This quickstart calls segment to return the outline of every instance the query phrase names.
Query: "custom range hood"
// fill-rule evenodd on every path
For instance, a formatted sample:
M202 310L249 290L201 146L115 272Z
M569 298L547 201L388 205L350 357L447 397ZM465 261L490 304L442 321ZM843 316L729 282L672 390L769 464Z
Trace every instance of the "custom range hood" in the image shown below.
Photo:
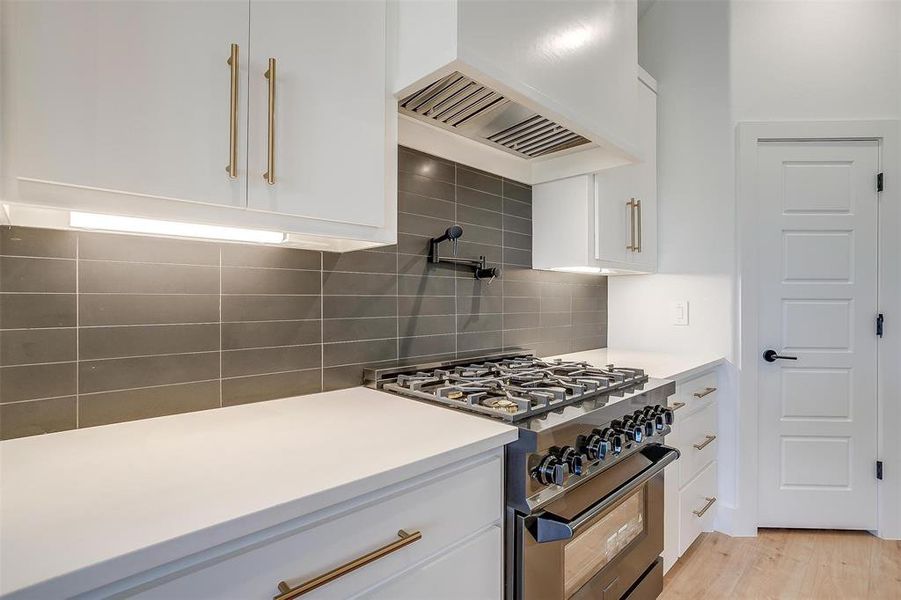
M396 32L397 45L390 78L400 117L398 131L399 143L523 182L533 184L640 161L636 129L637 11L634 0L596 0L592 2L535 2L527 0L432 0L397 0L389 24Z

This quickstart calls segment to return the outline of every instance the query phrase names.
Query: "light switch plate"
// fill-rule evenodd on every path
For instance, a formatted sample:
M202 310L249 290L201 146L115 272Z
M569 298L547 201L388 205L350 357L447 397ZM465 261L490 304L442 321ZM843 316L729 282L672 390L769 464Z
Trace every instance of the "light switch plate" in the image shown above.
M673 325L678 326L689 326L689 302L686 300L677 300L673 306Z

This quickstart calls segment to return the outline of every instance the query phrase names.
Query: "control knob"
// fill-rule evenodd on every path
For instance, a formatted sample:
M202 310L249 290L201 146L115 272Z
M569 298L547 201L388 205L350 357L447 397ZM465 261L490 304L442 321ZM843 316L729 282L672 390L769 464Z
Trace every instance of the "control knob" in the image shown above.
M561 448L553 446L550 450L566 467L570 473L577 476L581 476L583 468L583 459L582 454L577 451L573 446L565 446Z
M664 423L667 425L672 425L674 420L674 414L672 409L661 406L660 405L659 409L661 413L664 418Z
M622 453L624 441L623 436L616 432L614 428L609 427L602 430L599 434L602 439L607 441L608 450L612 452L615 455Z
M613 430L623 434L629 441L633 441L637 443L641 442L643 438L643 430L641 426L636 424L631 418L627 417L621 421L617 420L610 423Z
M562 485L564 478L564 465L554 454L549 454L542 458L537 467L533 470L532 475L539 483L546 485Z
M600 430L596 429L587 436L580 436L577 440L577 444L581 452L587 456L589 460L603 460L610 449L609 441L602 437Z
M652 414L648 414L647 409L643 410L638 410L634 412L635 419L634 417L635 422L641 425L643 429L643 435L645 438L652 437L655 432L655 426Z

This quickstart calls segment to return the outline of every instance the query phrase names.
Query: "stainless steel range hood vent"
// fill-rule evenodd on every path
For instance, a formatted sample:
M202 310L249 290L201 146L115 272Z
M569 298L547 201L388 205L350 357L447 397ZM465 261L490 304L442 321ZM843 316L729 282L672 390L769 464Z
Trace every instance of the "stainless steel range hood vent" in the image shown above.
M504 150L523 158L536 158L590 143L588 139L564 127L505 97L498 92L458 72L455 72L403 98L399 103L399 110L404 114Z

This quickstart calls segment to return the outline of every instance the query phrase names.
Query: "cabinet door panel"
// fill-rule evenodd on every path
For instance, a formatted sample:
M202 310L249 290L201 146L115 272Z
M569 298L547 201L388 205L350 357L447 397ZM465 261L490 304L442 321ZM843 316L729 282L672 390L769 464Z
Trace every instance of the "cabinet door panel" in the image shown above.
M644 161L639 164L625 168L631 172L635 197L641 201L641 251L629 252L631 260L642 270L657 271L657 225L656 130L657 122L656 113L657 97L655 93L639 81L638 86L638 112L640 116L638 128Z
M242 0L159 2L149 0L122 2L36 0L5 3L3 19L4 121L6 132L8 176L167 198L243 207L247 196L242 170L237 179L229 179L225 169L229 155L230 71L227 62L232 42L240 46L241 75L245 77L248 30L248 1ZM246 129L246 103L243 95L239 101L239 144ZM246 92L246 80L239 87Z
M596 204L597 208L596 225L598 240L596 247L597 252L596 257L603 263L610 261L617 261L624 262L628 260L626 246L630 242L629 233L629 210L625 203L630 200L631 180L619 169L599 172L595 177L596 185Z
M360 597L369 600L421 600L427 598L431 600L497 600L503 596L501 566L503 561L501 529L495 525L464 544L440 556L431 562L404 575Z
M289 2L269 0L251 0L251 12L250 119L248 159L249 185L249 205L251 209L375 227L385 224L386 146L386 2L349 0ZM270 58L276 58L274 153L275 183L270 185L262 178L268 167L268 81L264 76Z

